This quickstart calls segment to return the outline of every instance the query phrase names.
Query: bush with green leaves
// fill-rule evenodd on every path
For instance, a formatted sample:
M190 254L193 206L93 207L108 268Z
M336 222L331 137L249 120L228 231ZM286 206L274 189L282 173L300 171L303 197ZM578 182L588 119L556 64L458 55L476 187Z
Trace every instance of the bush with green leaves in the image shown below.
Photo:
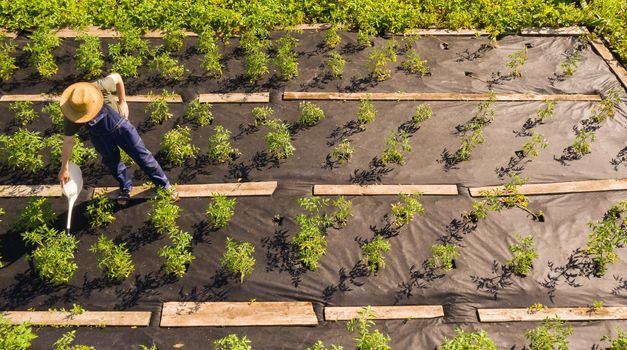
M29 349L32 341L38 337L32 329L30 324L25 323L14 325L6 318L0 315L0 349L25 350Z
M85 146L78 135L74 135L74 145L72 151L71 161L80 166L84 164L88 161L97 159L98 155L94 148ZM46 146L49 150L49 159L51 164L56 167L61 165L63 141L65 136L58 134L54 134L46 139Z
M268 54L264 51L268 45L266 39L261 39L252 31L246 31L241 35L240 45L244 48L245 54L245 76L251 84L256 82L269 73L268 64L269 58Z
M265 125L270 129L264 138L268 147L268 151L278 159L287 159L293 155L295 150L291 142L291 135L289 131L289 125L278 119L271 119Z
M606 120L614 117L616 110L616 106L620 103L622 94L621 89L617 88L611 88L605 95L602 100L594 105L592 111L593 115L591 119L595 124L600 124Z
M339 196L338 198L333 200L330 204L335 208L331 215L334 222L337 226L343 227L347 225L349 219L352 215L351 211L352 209L352 201L347 199L343 196Z
M371 123L375 120L377 112L372 102L369 98L360 100L360 107L357 116L357 121L359 129L364 130L366 129L366 125Z
M439 244L433 245L431 249L432 253L431 257L428 260L428 266L435 269L441 269L445 271L450 271L453 267L453 260L459 257L460 255L458 246L451 244L445 244Z
M596 137L594 131L590 130L579 130L571 147L573 152L577 157L581 157L584 155L591 153L591 144L595 141Z
M339 52L333 51L329 53L328 58L325 65L329 68L332 78L337 79L341 78L343 74L346 61Z
M398 197L399 201L391 205L391 209L393 217L392 225L398 228L410 224L416 214L420 215L424 215L424 208L419 200L422 195L422 193L417 192L412 194L399 194Z
M620 329L618 329L616 338L612 338L608 336L607 335L602 337L600 340L605 341L610 343L609 349L608 347L607 350L622 350L627 349L627 332L625 332Z
M76 330L72 330L64 334L55 342L53 346L53 350L96 350L96 348L92 346L82 345L71 345L75 338L76 334Z
M83 34L76 38L76 41L82 42L76 51L74 58L75 60L75 69L81 72L86 79L90 79L98 77L102 75L104 62L103 55L101 48L101 39L95 36Z
M299 40L291 36L284 36L279 39L277 43L277 51L275 59L275 63L279 69L280 77L284 80L289 80L298 76L298 62L297 60L298 54L295 50Z
M33 32L29 37L30 41L22 50L30 54L29 63L34 66L41 75L46 78L50 78L56 74L58 70L58 67L53 53L54 49L61 45L61 39L55 35L55 32L46 27L40 27Z
M317 270L318 266L318 262L322 256L326 254L327 242L321 227L319 217L310 217L300 214L295 219L299 226L299 230L292 240L292 245L296 247L298 251L298 259L303 266L313 271Z
M405 59L401 65L404 70L409 73L415 74L419 74L422 76L429 74L429 66L427 60L422 59L422 58L415 49L411 49L407 54Z
M623 200L607 210L602 220L594 221L587 224L592 231L589 236L585 252L592 260L598 275L604 275L607 271L608 265L618 261L618 256L615 251L617 248L627 244L627 237L625 234L625 224L627 209L627 200Z
M321 340L317 340L312 346L307 348L306 350L344 350L344 347L332 344L331 343L330 347L325 346L323 342Z
M209 158L216 162L220 164L232 160L242 154L238 149L231 146L230 140L231 136L231 132L227 129L220 125L216 125L214 128L214 134L209 137L209 147L208 154Z
M33 102L29 101L15 101L9 105L9 110L15 114L15 119L18 124L22 126L26 126L30 124L38 118L38 115L33 108Z
M208 223L214 228L219 229L225 229L233 216L235 212L235 207L237 202L235 198L229 200L225 195L219 194L214 194L207 208L206 213L208 219Z
M457 334L454 338L450 339L446 336L444 343L438 346L438 350L497 350L495 343L490 338L488 334L483 329L478 332L464 332L459 326L456 330Z
M523 158L525 157L529 157L536 158L539 154L539 149L544 149L548 147L548 143L542 134L537 134L533 133L527 142L524 143L521 149L518 154Z
M404 153L407 152L411 152L412 148L409 142L409 138L410 134L402 129L401 131L397 132L393 131L389 136L385 138L386 147L382 155L381 160L385 166L386 165L393 163L400 165L404 165L406 161Z
M220 60L222 56L221 56L219 48L215 40L215 31L208 29L204 29L198 37L198 41L197 43L199 51L204 54L201 66L207 72L208 76L216 79L222 76L222 66Z
M20 213L17 223L14 226L17 231L30 231L42 226L51 226L56 219L56 215L53 210L48 198L32 196L29 199L27 203Z
M91 228L97 228L106 226L115 220L113 213L114 207L114 201L103 195L99 194L94 196L92 200L89 201L86 208L86 213L90 223Z
M135 267L132 260L130 251L126 247L124 243L117 245L103 234L99 237L98 242L93 244L89 249L91 253L99 254L97 260L98 268L102 269L105 275L108 279L120 281L129 277L133 272Z
M14 44L2 34L0 34L0 81L5 81L10 79L13 75L15 71L18 67L15 63L17 59L12 55L16 50L16 45Z
M246 276L251 276L255 265L256 260L253 255L255 250L253 245L248 242L238 242L228 237L226 239L226 249L220 261L220 265L228 270L232 273L239 276L240 283L243 283Z
M74 259L74 255L78 245L78 240L73 236L64 233L48 226L43 225L31 230L22 233L22 237L25 242L34 248L29 257L33 262L36 271L42 280L56 285L69 283L78 267Z
M546 99L548 100L544 100L544 106L536 110L536 122L541 124L552 117L554 112L554 109L556 104L555 100L550 100Z
M157 96L152 92L150 92L151 100L145 107L145 112L150 114L150 120L153 125L161 124L166 121L172 118L173 116L169 109L168 102L168 98L173 97L175 94L172 92L163 89L161 96Z
M332 49L336 48L341 42L341 38L338 33L338 25L334 24L332 24L324 33L324 38L325 44L327 48Z
M119 42L114 43L109 45L109 54L113 61L112 72L116 72L126 77L137 78L138 76L138 68L143 64L144 58L148 50L148 43L141 38L141 30L132 26L131 24L123 24L119 29L121 36Z
M368 70L378 81L382 81L388 79L391 75L391 69L389 68L389 64L395 62L397 58L396 53L396 41L388 41L383 48L374 48L370 54L368 58Z
M390 243L385 240L382 236L376 235L374 239L369 242L362 244L361 247L363 254L362 262L367 265L370 272L375 273L380 269L384 268L385 264L383 254L389 252L391 248Z
M426 103L424 103L417 106L415 111L413 115L412 116L412 121L414 125L414 126L418 126L424 122L425 121L431 118L433 114L433 112L430 105Z
M259 106L261 107L256 107L252 109L253 120L253 124L251 124L255 127L258 127L266 124L270 119L274 113L274 109L272 107L268 106Z
M156 229L159 234L167 234L177 228L176 220L178 219L181 210L179 206L174 203L169 190L164 188L157 188L157 196L148 202L152 205L152 209L149 213L149 220L152 226Z
M175 227L168 231L168 235L175 245L171 246L164 246L158 251L159 256L165 260L163 267L165 273L180 278L184 276L187 270L187 266L195 259L191 251L191 243L193 238L189 233L184 231L177 227Z
M352 156L354 152L354 148L351 143L350 139L344 139L334 148L331 154L335 162L339 164L343 164L348 162Z
M506 62L506 66L512 70L511 75L515 77L521 77L521 71L522 67L528 58L526 47L525 49L519 50L507 56L510 58L510 61Z
M171 23L165 27L163 31L163 48L167 51L171 52L180 50L182 48L185 37L185 32L180 26L175 23Z
M529 350L544 350L548 349L567 350L569 349L567 340L568 336L572 335L573 331L572 327L561 320L557 316L554 318L549 318L545 319L542 325L532 329L530 329L524 334L530 343L529 346Z
M214 341L213 344L214 350L252 350L251 341L245 336L239 337L235 334L230 334L225 337Z
M180 64L175 58L172 58L168 52L162 52L154 55L149 65L150 69L155 72L159 74L162 78L166 79L170 79L178 81L182 79L185 69L184 65Z
M199 126L203 127L213 123L214 117L211 111L212 104L208 103L201 103L198 98L190 102L184 117L188 120L194 123Z
M199 148L191 143L191 137L190 135L191 131L189 127L178 125L177 127L165 133L160 144L160 149L169 163L175 166L183 166L187 160L194 159L196 158L199 151Z
M44 165L42 151L45 146L44 140L39 132L35 131L31 131L21 128L11 135L4 134L0 134L0 162L14 171L22 171L31 173L35 173L43 169Z
M359 28L357 32L357 41L358 47L362 49L368 47L372 45L371 38L372 40L372 36L376 35L376 30L371 26L364 23L362 23Z
M539 256L534 246L534 237L530 235L525 237L515 234L516 243L511 244L508 248L513 256L506 261L506 266L518 275L525 276L533 269L533 263Z
M324 111L313 103L311 102L301 101L298 106L300 112L299 121L298 119L299 124L310 127L315 125L319 122L325 118Z
M51 102L42 107L41 111L49 116L52 126L53 131L58 132L62 131L64 122L64 116L60 106L60 102Z
M370 305L362 308L359 312L359 318L349 321L347 325L347 331L352 332L357 331L357 336L353 339L357 341L356 349L361 350L390 350L391 348L388 344L391 339L387 334L382 333L378 330L370 331L371 328L376 325L373 320L376 316Z

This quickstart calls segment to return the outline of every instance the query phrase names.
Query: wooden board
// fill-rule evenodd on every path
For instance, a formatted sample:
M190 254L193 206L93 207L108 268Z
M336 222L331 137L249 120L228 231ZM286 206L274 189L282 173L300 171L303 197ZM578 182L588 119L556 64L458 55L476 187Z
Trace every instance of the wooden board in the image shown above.
M443 305L410 305L408 306L373 306L371 307L375 315L374 319L379 320L402 319L422 319L443 317L444 315ZM330 321L351 320L359 317L359 313L362 309L362 307L325 307L324 312L325 321Z
M6 37L10 39L14 39L17 38L17 34L13 32L10 32L4 29L0 29L0 35L4 35Z
M518 186L518 190L521 194L530 195L558 194L567 193L597 192L621 190L627 190L627 179L610 179L608 180L592 180L567 182L532 184L525 184ZM471 196L476 197L480 197L482 191L503 190L505 186L487 186L485 187L474 187L469 189Z
M314 185L313 191L313 195L318 196L356 195L396 195L401 193L408 194L417 192L421 192L425 195L458 195L458 190L456 185Z
M582 308L548 308L532 312L525 308L501 309L478 309L478 313L480 322L501 322L524 321L542 321L548 317L553 318L557 315L561 320L568 321L607 320L614 320L627 319L627 307L606 307L596 310L584 307Z
M163 306L160 327L167 327L225 326L314 326L319 324L311 302L165 302Z
M627 71L614 57L603 41L599 39L596 39L591 41L592 46L595 50L606 62L611 70L626 89L627 89Z
M269 196L273 194L279 184L275 181L269 181L267 182L254 182L232 183L206 184L176 185L176 190L181 198L190 197L210 197L216 194L221 194L227 196ZM156 193L153 189L145 188L139 186L132 189L131 194L131 198L145 199L154 197ZM113 198L119 189L116 187L99 187L94 189L94 195L105 195Z
M472 29L457 29L457 30L442 28L432 28L428 29L410 29L406 30L403 34L408 35L422 35L445 36L460 36L489 35L490 33L486 31L482 30Z
M574 36L588 34L589 32L585 27L575 26L571 26L569 27L556 28L540 27L533 27L525 28L520 30L520 35L527 36Z
M198 96L199 102L204 103L266 103L270 102L270 96L269 92L262 92L258 93L221 93L201 94Z
M328 29L332 26L331 25L330 23L319 23L315 24L299 24L294 26L288 27L288 29L299 30L323 30Z
M149 326L151 316L151 312L115 311L87 311L78 315L73 315L69 312L45 311L8 311L1 314L13 324L19 324L27 322L34 325L57 326L98 326L102 325L111 326L140 326L144 327Z
M0 102L28 101L37 102L50 102L59 101L59 95L41 94L17 94L15 95L4 95L0 97ZM162 95L127 95L126 98L127 102L132 103L144 103L153 101L157 99L162 98ZM170 103L182 103L183 101L181 95L175 95L173 96L166 97L166 101ZM113 100L117 100L117 96L113 96Z
M291 92L287 91L283 93L283 100L360 100L368 98L371 100L388 101L481 101L488 100L490 96L488 93L458 93L450 92L446 93L412 92L384 93L367 92L357 93L323 92ZM601 101L601 95L567 94L536 94L528 93L524 94L506 93L496 93L496 101L541 101L545 100L566 101Z
M2 185L0 188L0 197L28 197L32 196L51 197L60 197L62 193L60 185Z
M78 30L67 28L60 29L56 31L56 36L62 38L74 38L83 34L87 34L98 37L103 38L115 38L120 37L120 32L116 30L110 29L103 29L95 26L91 26L83 30ZM165 35L162 31L156 30L147 32L142 36L145 38L161 38ZM188 31L184 31L185 36L193 37L198 36L196 33Z

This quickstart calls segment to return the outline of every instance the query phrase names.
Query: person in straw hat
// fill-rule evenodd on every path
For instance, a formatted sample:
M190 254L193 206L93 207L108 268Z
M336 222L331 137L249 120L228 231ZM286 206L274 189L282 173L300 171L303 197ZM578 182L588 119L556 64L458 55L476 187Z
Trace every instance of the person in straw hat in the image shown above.
M127 153L149 177L156 186L171 189L173 199L178 199L177 194L171 188L170 182L161 167L152 154L145 146L143 141L135 128L128 119L129 110L127 105L123 80L119 74L115 73L94 82L76 82L65 89L60 98L60 104L64 117L64 137L63 142L61 168L58 176L62 186L69 180L68 164L71 158L74 144L74 135L85 125L96 151L102 156L103 162L119 183L120 189L117 200L119 205L126 205L132 187L132 183L128 168L121 160L120 149ZM117 102L112 98L117 94Z

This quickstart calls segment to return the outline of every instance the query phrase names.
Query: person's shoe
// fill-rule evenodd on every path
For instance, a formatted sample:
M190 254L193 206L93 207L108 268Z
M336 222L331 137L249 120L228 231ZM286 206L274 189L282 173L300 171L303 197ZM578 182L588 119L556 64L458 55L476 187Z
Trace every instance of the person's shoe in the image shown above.
M130 198L130 194L127 192L119 192L118 197L117 195L116 201L119 206L125 206L127 205Z

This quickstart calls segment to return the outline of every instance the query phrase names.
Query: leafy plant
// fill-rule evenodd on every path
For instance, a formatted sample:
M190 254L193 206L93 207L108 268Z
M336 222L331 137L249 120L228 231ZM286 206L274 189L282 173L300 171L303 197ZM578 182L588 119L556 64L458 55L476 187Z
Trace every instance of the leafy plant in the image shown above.
M242 153L236 148L232 147L229 141L230 140L231 132L220 125L216 125L214 128L214 134L209 137L209 149L208 154L209 158L213 160L218 163L223 163L229 160L233 160Z
M623 330L618 329L616 338L612 338L606 335L601 338L602 341L606 341L611 343L609 348L606 349L609 350L623 350L627 348L627 332L621 331ZM0 334L2 333L1 331Z
M149 94L152 98L150 102L145 106L145 112L150 114L150 119L151 123L155 125L160 124L172 118L173 116L169 109L168 102L168 98L174 96L175 94L164 89L160 97L151 92Z
M492 91L490 91L488 100L481 102L478 107L476 115L467 123L462 128L463 133L460 147L454 155L454 161L459 162L464 161L469 159L472 151L480 144L484 143L484 138L482 133L482 129L493 122L495 115L494 105L496 101L496 94Z
M627 211L627 200L624 200L610 207L605 214L602 220L588 223L592 231L589 236L585 252L592 260L595 266L598 275L605 275L608 265L618 261L618 256L615 252L615 249L627 243L627 237L625 234L625 214Z
M38 337L33 331L29 323L24 323L17 325L12 325L8 319L0 315L0 349L25 350L31 347L31 342Z
M299 103L300 116L299 119L299 124L312 127L325 118L324 111L313 103L305 101Z
M144 57L148 51L148 43L141 38L141 30L130 24L124 23L119 29L121 34L120 41L109 45L109 54L113 60L111 71L116 72L124 76L135 78L138 77L138 69L143 63Z
M341 42L341 38L338 33L338 25L332 24L324 33L324 38L325 44L329 49L333 49L337 47Z
M412 49L407 53L405 61L401 65L404 70L409 73L418 74L422 76L429 74L430 69L427 60L423 60L415 49Z
M351 143L350 139L344 139L334 148L331 154L332 156L338 164L343 164L348 162L352 156L354 152L354 148Z
M390 243L385 240L382 236L376 235L374 239L367 243L362 244L361 247L364 255L362 259L365 264L367 265L370 272L374 273L383 268L384 268L385 264L383 254L388 252L391 248Z
M403 130L397 132L393 131L389 136L385 138L386 148L383 152L381 159L385 165L392 163L400 165L405 165L405 157L403 152L411 152L412 148L409 142L409 133Z
M183 42L185 38L185 33L182 28L175 23L172 23L164 28L164 33L163 37L164 49L168 51L177 51L181 49L183 45Z
M342 196L341 196L331 202L332 205L335 209L332 214L333 219L337 225L342 226L346 226L348 222L348 219L352 216L351 212L352 208L352 201L346 199Z
M244 48L246 64L245 69L245 75L251 84L256 82L261 79L264 75L268 74L269 70L267 65L269 58L267 54L264 50L267 46L267 43L265 39L260 39L257 34L251 31L247 31L242 34L240 44Z
M253 126L258 127L266 124L266 123L274 113L274 111L272 107L268 106L263 106L259 107L256 107L252 109L253 121Z
M431 268L438 269L442 269L446 271L450 271L453 267L453 260L459 257L460 255L458 246L451 244L437 244L432 246L432 256L428 259L428 264Z
M32 230L21 233L24 241L35 248L32 252L29 257L34 263L35 269L42 280L54 284L68 284L77 268L77 265L74 260L74 255L78 245L78 242L74 236L68 235L46 225L42 225Z
M165 260L163 267L165 273L179 278L183 276L187 269L187 265L191 263L195 258L191 251L191 245L192 237L188 232L182 231L179 227L175 227L168 232L170 239L174 242L174 246L164 246L159 251L159 256Z
M373 320L375 316L374 312L370 306L362 308L359 312L359 318L349 321L347 325L347 331L352 332L357 331L358 335L353 339L357 341L356 349L361 350L390 350L391 348L388 344L391 340L389 336L382 333L378 330L371 331L370 328L376 325Z
M74 57L75 61L75 68L77 71L81 71L86 79L91 79L102 75L104 62L103 55L101 51L101 41L98 37L86 34L82 34L75 39L82 42L76 52Z
M201 65L210 77L214 78L218 78L222 76L222 66L220 62L221 56L218 46L215 41L215 31L208 29L204 29L198 37L198 50L205 55L204 56Z
M578 67L581 56L580 52L576 50L573 54L568 57L565 61L560 64L560 66L562 70L562 74L565 76L572 76L576 71Z
M306 350L343 350L345 349L341 346L331 344L330 347L325 346L323 342L321 340L317 340L312 346L307 348Z
M609 90L602 100L594 106L592 110L593 114L591 120L595 123L599 124L603 122L607 119L610 119L614 117L616 109L616 105L620 103L621 97L621 92L618 88L614 88Z
M543 350L547 349L568 350L568 344L567 337L573 334L573 330L571 326L567 325L556 316L554 319L546 318L541 326L529 330L524 334L530 342L529 350Z
M240 275L240 283L243 283L246 276L251 276L253 271L256 260L253 256L254 250L254 246L248 242L238 242L227 236L226 243L226 250L220 261L220 265L228 269L231 273Z
M96 350L96 348L92 346L82 345L71 345L75 338L76 334L76 330L72 330L64 334L55 342L53 346L53 350Z
M115 218L113 215L114 201L110 199L105 196L99 194L94 196L93 200L90 200L86 208L86 213L90 221L90 224L92 228L104 227L115 220Z
M445 342L437 348L441 350L497 350L495 343L490 338L488 334L483 329L478 332L464 332L460 327L456 328L457 335L451 339L445 338Z
M290 157L294 154L295 149L292 145L291 140L291 135L289 132L287 124L278 119L273 119L265 123L271 129L264 137L268 147L268 151L278 159L286 159Z
M375 35L376 34L376 30L372 27L368 25L362 25L358 30L357 35L357 39L358 47L362 49L368 47L372 46L371 40L371 36Z
M422 195L422 193L417 192L412 194L398 194L399 201L391 205L391 210L394 218L392 223L395 227L399 228L410 223L413 219L416 214L420 215L424 215L424 208L419 200Z
M80 166L90 160L93 160L97 158L97 153L95 149L84 145L84 144L80 139L78 135L74 135L74 144L72 152L71 161ZM49 150L50 159L50 163L55 166L60 166L61 162L63 142L64 137L60 134L54 134L46 139L46 146Z
M90 252L100 254L97 260L98 267L103 270L106 277L113 280L123 280L129 277L134 270L134 265L129 250L126 248L124 243L117 245L110 239L108 239L105 235L101 235L97 243L93 244L90 248Z
M9 110L15 113L15 120L22 126L26 126L30 124L39 117L33 108L33 103L30 101L17 101L9 104Z
M152 209L149 213L149 220L152 226L156 229L159 234L166 234L177 228L176 220L177 220L180 214L180 207L176 205L173 201L169 190L164 188L159 188L157 191L157 196L148 202L152 205Z
M0 34L0 81L5 81L10 79L17 68L16 62L16 58L11 55L16 51L16 46L11 42L4 35Z
M27 203L20 213L18 220L14 227L20 231L29 231L34 230L42 226L49 226L53 224L56 219L56 215L53 210L48 198L44 197L39 197L31 196Z
M554 100L550 100L546 99L548 100L544 100L544 104L545 104L543 108L539 108L536 112L537 117L536 121L541 124L544 123L545 120L550 119L553 115L556 102Z
M191 121L197 125L203 127L211 124L214 119L214 117L211 111L212 105L209 103L200 103L199 99L195 99L189 103L187 111L185 114L185 119Z
M185 71L184 65L178 63L176 59L172 58L168 52L163 52L154 55L149 65L152 70L160 74L160 76L166 79L181 80Z
M318 262L322 256L326 254L327 242L322 230L323 225L322 223L323 217L319 215L309 217L301 214L296 216L295 220L299 225L299 230L292 240L292 245L296 247L298 251L298 258L302 265L307 268L314 271L318 269Z
M459 162L464 161L469 159L472 152L478 145L484 143L484 138L481 129L475 129L472 133L468 134L464 134L461 139L460 148L455 152L454 157L454 161Z
M174 166L182 166L189 159L195 159L199 150L199 148L191 143L191 138L190 136L191 130L187 127L179 125L175 128L165 133L161 142L160 147L165 156L165 159Z
M214 194L210 204L207 206L206 214L208 218L209 224L213 227L217 229L223 229L227 227L229 222L234 214L234 209L236 205L236 198L229 199L224 195L218 194Z
M515 77L521 77L521 71L522 67L528 58L526 46L523 50L517 51L507 56L511 59L506 64L506 66L512 69L511 75Z
M49 116L51 121L53 130L59 132L63 129L64 117L63 113L60 106L59 102L52 102L47 104L43 107L41 111Z
M327 61L326 60L326 65L329 69L333 78L337 79L342 77L346 61L339 52L335 51L329 52L329 57Z
M600 300L593 299L592 302L592 303L589 307L589 312L591 313L599 311L603 309L604 307L604 302Z
M144 345L140 345L140 350L158 350L157 346L154 344L149 347Z
M519 154L522 158L530 156L534 158L538 156L539 153L538 148L544 149L548 147L548 143L542 134L533 134L529 140L523 144L522 148Z
M533 314L546 309L548 308L544 305L540 303L534 303L528 307L527 311L529 314Z
M412 121L415 126L418 126L424 122L432 117L433 113L430 105L426 103L424 103L417 106L415 112L412 117Z
M235 334L230 334L225 337L214 341L213 345L215 350L253 350L251 342L245 335L240 338Z
M525 237L515 234L516 243L511 244L508 248L513 255L511 258L506 261L506 266L509 268L515 273L522 276L526 276L533 268L533 263L539 256L534 246L534 237L530 235Z
M396 62L396 41L390 41L382 48L374 48L370 54L368 58L368 70L377 80L382 81L388 79L391 75L391 69L387 66L391 63Z
M357 117L357 121L359 129L364 130L366 129L366 125L371 123L375 120L377 112L372 102L369 98L360 100L360 106L359 111Z
M591 152L591 143L595 141L596 137L594 131L590 130L579 130L575 138L575 140L571 147L573 152L576 156L580 157Z
M30 42L22 50L30 54L29 62L33 65L42 76L46 78L50 78L57 73L58 69L53 52L53 50L61 45L61 39L55 35L53 31L46 27L40 27L34 31L32 35L29 36Z
M284 36L278 40L277 54L275 60L276 64L279 68L280 75L283 80L289 80L298 76L298 63L297 59L298 55L295 49L299 40L291 36Z

